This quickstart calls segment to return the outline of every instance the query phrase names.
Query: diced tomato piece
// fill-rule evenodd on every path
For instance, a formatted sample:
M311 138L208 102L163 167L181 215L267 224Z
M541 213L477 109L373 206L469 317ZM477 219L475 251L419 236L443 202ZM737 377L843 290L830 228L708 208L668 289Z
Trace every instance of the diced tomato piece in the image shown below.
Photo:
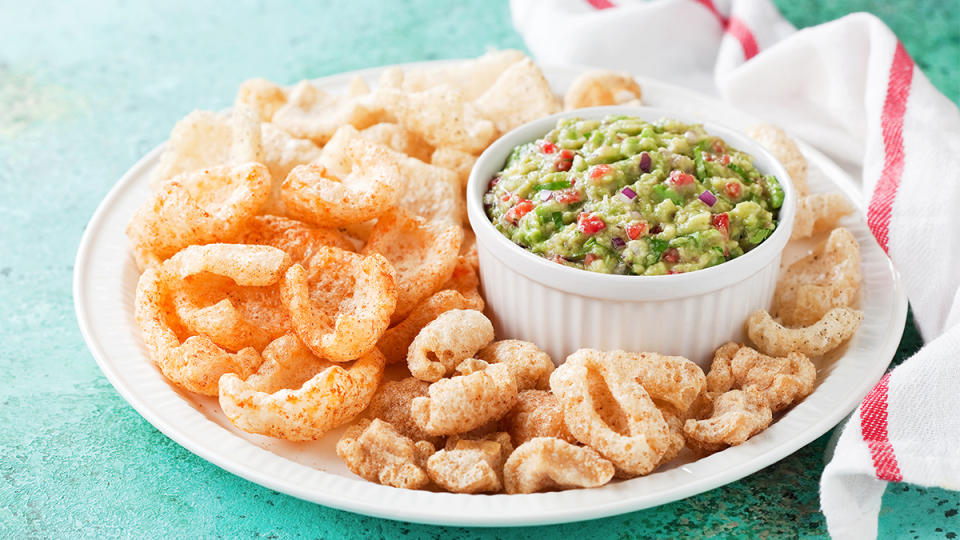
M564 149L563 151L562 149L559 155L560 159L573 161L575 154L573 151L568 149Z
M546 154L550 154L555 153L557 149L556 145L549 141L544 141L541 145L541 150Z
M625 230L629 238L632 240L636 239L644 235L649 229L649 224L645 221L639 221L641 222L632 223L626 226Z
M730 164L731 160L731 159L730 155L726 154L724 154L721 158L721 164L725 165L725 166Z
M600 258L600 257L592 253L588 253L585 257L584 262L584 266L588 266L598 259Z
M717 139L716 141L715 139L712 145L714 152L718 154L723 153L724 149L723 143L719 140Z
M511 197L512 195L509 193L505 193L501 196L501 200L504 202L508 201Z
M675 248L669 248L663 252L661 256L661 260L668 263L675 263L679 261L679 251Z
M612 169L609 165L601 164L594 167L590 172L590 178L599 178L610 173Z
M713 162L716 158L715 154L709 153L704 153L703 155L703 159L708 162Z
M725 190L728 196L734 199L736 199L740 197L742 191L742 187L740 183L735 181L733 182L729 182L725 184Z
M728 236L729 230L729 217L727 213L720 213L722 214L717 214L712 217L712 225L723 233L725 237Z
M673 170L675 171L671 171L668 181L676 187L682 187L692 185L696 179L692 175L682 172L678 170Z
M558 202L564 204L570 204L578 202L581 200L581 196L579 192L575 190L571 189L568 189L556 192L554 199Z
M562 256L558 254L554 254L550 259L551 261L556 263L559 264L564 264L567 260Z
M603 230L606 226L605 222L598 216L592 213L585 212L578 215L578 227L581 232L586 235L591 235Z
M518 203L507 212L506 217L507 221L515 224L524 216L534 208L534 204L530 201L522 198Z
M562 172L569 171L572 166L572 161L566 160L560 160L556 161L555 165L555 169Z

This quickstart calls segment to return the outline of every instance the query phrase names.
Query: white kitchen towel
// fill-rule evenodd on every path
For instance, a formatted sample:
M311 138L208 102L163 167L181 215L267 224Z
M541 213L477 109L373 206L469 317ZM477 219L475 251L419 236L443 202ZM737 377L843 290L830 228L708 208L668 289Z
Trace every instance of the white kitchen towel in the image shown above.
M847 422L821 481L821 504L830 533L837 538L870 538L876 536L876 518L887 481L960 489L960 184L960 110L933 87L889 28L871 14L855 14L814 27L795 30L768 0L512 0L512 20L534 56L543 63L575 63L632 72L718 95L734 106L780 126L822 150L860 177L869 227L902 276L925 347L881 380Z

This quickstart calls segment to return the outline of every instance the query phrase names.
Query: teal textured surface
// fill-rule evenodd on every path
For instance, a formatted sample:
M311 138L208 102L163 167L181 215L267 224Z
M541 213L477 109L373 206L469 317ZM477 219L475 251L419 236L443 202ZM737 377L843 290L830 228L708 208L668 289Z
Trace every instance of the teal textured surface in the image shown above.
M468 529L414 525L365 517L304 502L242 480L191 454L147 424L110 386L86 349L74 318L71 291L72 263L81 234L96 205L125 170L167 136L174 122L194 108L218 109L229 105L240 82L256 75L284 82L384 64L479 55L486 49L524 46L511 27L506 3L477 0L448 3L436 1L311 3L170 1L153 5L103 0L76 6L50 1L18 2L0 1L0 295L0 369L7 381L0 392L0 537L322 537L326 538L411 537L464 538L729 536L812 537L826 534L816 491L827 435L774 465L729 486L656 508L590 522L524 529ZM960 101L960 6L932 0L865 1L780 0L784 15L798 26L816 24L862 8L878 14L896 31L918 64L951 100ZM879 527L883 537L953 538L960 533L960 493L895 484L885 494ZM898 360L920 347L918 334L909 320Z

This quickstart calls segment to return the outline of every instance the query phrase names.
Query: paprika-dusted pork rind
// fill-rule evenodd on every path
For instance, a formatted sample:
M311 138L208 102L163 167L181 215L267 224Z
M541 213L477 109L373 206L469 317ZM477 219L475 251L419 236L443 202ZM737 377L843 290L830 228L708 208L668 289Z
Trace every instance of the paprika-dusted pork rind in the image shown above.
M358 358L349 366L333 365L324 369L296 388L285 388L269 392L263 390L252 381L244 379L232 373L225 374L219 381L219 401L224 413L233 424L244 431L294 441L316 440L331 430L353 420L366 408L380 381L385 363L381 354L375 348ZM306 351L301 349L298 355L305 355Z
M389 423L401 434L415 441L426 440L437 446L443 440L421 430L411 416L410 405L415 397L428 397L429 383L412 377L407 377L400 380L385 381L378 389L362 416L369 419L377 418Z
M217 166L232 166L252 162L263 162L264 157L259 120L254 110L244 106L238 106L228 113L217 113L210 111L195 110L177 123L171 132L168 142L156 168L152 171L151 188L155 191L165 182L179 175Z
M506 364L514 375L517 381L518 391L533 389L549 389L549 378L555 367L553 362L549 355L533 343L519 340L503 340L488 344L476 353L476 357L491 364L498 363Z
M791 264L780 276L774 294L773 313L787 326L805 326L815 323L832 308L852 305L857 296L862 280L859 245L851 233L845 228L838 228L833 230L824 244L820 246L811 254Z
M362 253L366 255L376 253L385 257L394 268L398 292L398 298L393 320L399 321L412 310L415 305L438 289L452 276L463 235L461 227L457 225L429 221L400 209L394 208L379 218Z
M271 119L272 123L295 137L309 139L321 146L328 141L339 127L346 124L362 129L384 120L384 112L375 95L371 93L361 79L355 79L347 95L336 95L325 92L307 81L302 81L289 90L286 103L277 109Z
M286 252L294 263L304 264L323 247L333 247L348 251L353 251L353 244L349 238L338 230L331 228L316 227L300 221L275 215L261 215L254 218L248 227L237 240L242 243L272 246Z
M335 361L349 361L372 350L389 323L390 315L395 308L397 295L393 271L386 259L378 255L363 256L333 247L321 247L304 266L296 263L288 269L280 284L281 299L289 311L293 327L302 341L317 355Z
M463 93L451 85L443 84L416 92L407 92L381 87L377 92L386 109L396 117L402 125L419 136L434 147L448 146L473 154L479 154L495 139L498 133L494 123L483 117L474 105L465 99Z
M445 288L421 302L399 323L385 331L376 345L385 355L390 364L397 363L405 361L411 344L420 330L441 314L452 309L474 309L479 311L483 309L483 302L478 293L474 295L465 295L459 291Z
M638 380L640 372L634 357L621 351L612 354L589 349L580 349L571 355L552 374L550 380L551 389L563 405L565 422L572 435L579 441L595 449L604 457L614 463L620 476L629 477L647 474L655 469L666 456L675 454L684 441L670 427L661 412Z
M183 174L163 183L136 212L129 222L126 233L132 245L135 259L141 270L168 258L188 245L231 241L239 235L256 215L270 195L270 178L266 167L256 162L238 165L213 167Z
M433 446L425 441L413 441L397 432L391 425L378 419L370 420L363 419L350 427L336 445L337 454L345 463L350 471L367 480L394 487L409 489L419 489L425 487L430 481L425 469L427 458L435 452Z
M407 356L408 368L413 376L424 381L434 382L453 373L455 368L463 361L473 356L479 350L492 341L494 337L494 330L492 324L481 312L473 310L450 310L441 314L421 330L411 343Z
M548 391L540 390L526 390L519 393L517 402L507 415L501 420L500 427L509 434L513 443L518 445L538 437L551 437L573 443L577 441L570 433L564 421L563 408L557 397Z
M611 480L615 472L615 466L590 447L578 446L557 438L545 437L537 437L521 444L510 456L504 466L503 476L506 492L512 494L574 488L590 488L602 486Z
M830 310L818 321L812 325L799 328L786 328L772 318L768 312L760 309L749 316L746 325L748 336L761 352L773 356L786 356L792 352L799 352L811 357L821 356L838 347L855 333L862 321L863 313L848 307L838 307Z
M741 444L754 435L764 430L772 422L772 412L761 395L749 390L731 390L718 395L712 399L710 415L703 419L687 419L684 425L684 434L691 445L701 450L709 452L720 450L727 446Z
M851 203L840 193L817 193L798 198L796 214L791 239L808 238L814 234L828 230L836 226L837 222L844 216L852 213L855 209Z
M559 112L560 104L539 68L528 57L514 63L501 74L493 85L473 102L481 115L492 121L499 132L504 133L533 120Z
M438 451L427 460L427 470L431 479L442 488L453 493L471 493L496 492L502 490L502 476L503 466L512 444L506 450L500 442L485 439L483 440L458 440L452 445L448 444L448 448Z
M470 172L476 161L477 157L469 153L455 148L447 147L439 147L434 150L429 161L433 165L445 168L455 173L460 181L461 190L465 189Z
M774 125L761 123L750 127L745 133L757 142L772 154L785 168L791 180L799 198L806 197L809 193L807 181L807 161L793 140L783 131Z
M449 435L467 432L501 418L510 410L517 400L516 380L507 366L503 364L495 364L485 369L446 379L442 379L431 384L428 390L429 397L416 397L411 404L411 414L420 429L432 435Z
M239 88L235 101L235 107L246 106L254 110L262 122L270 122L275 112L287 103L287 90L283 87L263 78L255 78L243 82Z
M749 390L761 396L774 413L804 398L813 391L816 378L816 367L805 355L795 352L781 358L767 356L749 347L728 343L717 350L708 377L710 392L723 392L733 389Z
M351 165L350 172L345 177L336 177L328 173L326 166L319 162L295 167L283 182L281 190L284 206L288 215L320 226L337 227L364 222L383 214L395 203L400 182L399 169L385 149L358 137L346 144L346 157Z
M580 74L571 84L564 97L564 109L568 110L589 107L615 105L639 105L642 97L642 89L630 73L604 70L592 70Z
M282 196L282 184L288 175L296 166L309 164L319 158L322 149L308 139L299 139L269 123L263 122L261 127L263 150L263 163L268 167L271 177L271 195L270 199L263 209L263 213L282 215L286 212Z

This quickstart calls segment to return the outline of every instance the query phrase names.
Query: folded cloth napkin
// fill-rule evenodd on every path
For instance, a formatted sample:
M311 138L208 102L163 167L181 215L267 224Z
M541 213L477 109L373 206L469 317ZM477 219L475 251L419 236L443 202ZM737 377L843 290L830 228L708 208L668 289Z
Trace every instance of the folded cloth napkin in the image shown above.
M895 481L960 490L960 254L960 111L932 86L888 27L871 14L854 14L835 21L796 31L768 0L512 0L512 20L534 56L543 63L574 63L627 71L719 95L734 106L780 126L831 156L860 179L869 227L900 273L926 346L879 382L848 420L821 481L821 503L830 534L838 538L876 537L876 520L886 482Z

